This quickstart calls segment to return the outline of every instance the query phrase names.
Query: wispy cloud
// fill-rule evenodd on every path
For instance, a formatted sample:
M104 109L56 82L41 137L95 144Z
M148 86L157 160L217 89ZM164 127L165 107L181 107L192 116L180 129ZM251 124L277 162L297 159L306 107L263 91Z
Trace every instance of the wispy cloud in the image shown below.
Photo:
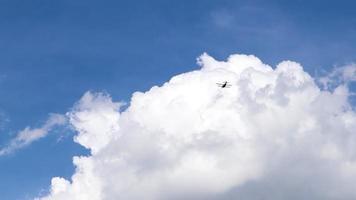
M6 113L0 110L0 129L1 131L4 127L10 120L6 114Z
M26 127L26 128L18 132L17 136L8 143L9 144L1 149L0 150L0 156L2 156L24 147L41 138L45 137L53 128L54 127L60 125L64 125L66 122L66 118L64 115L58 114L50 114L49 118L47 120L41 127L37 128Z
M317 80L322 84L323 88L324 89L332 89L336 86L340 84L347 84L351 82L355 82L356 80L356 65L355 63L351 63L353 64L346 65L342 67L335 68L332 72L327 74L327 75L320 78Z

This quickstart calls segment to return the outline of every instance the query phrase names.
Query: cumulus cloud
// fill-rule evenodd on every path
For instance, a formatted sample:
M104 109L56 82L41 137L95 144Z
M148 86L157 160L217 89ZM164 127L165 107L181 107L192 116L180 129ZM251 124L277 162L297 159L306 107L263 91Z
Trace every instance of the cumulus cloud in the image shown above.
M324 90L319 88L312 77L297 62L285 61L273 68L265 64L255 56L241 55L232 55L225 61L218 61L204 53L198 60L201 69L175 76L161 87L154 86L147 92L135 92L127 109L120 112L121 103L113 101L108 94L87 92L67 115L71 124L77 132L74 141L91 150L91 155L73 157L76 170L70 180L59 177L52 178L49 194L37 199L46 200L98 200L139 199L154 200L177 199L268 199L272 200L293 199L355 199L356 195L354 188L356 177L356 114L348 100L349 92L346 84L341 84L332 90ZM216 82L230 81L232 88L217 88Z
M47 120L41 127L37 128L33 128L27 127L19 132L15 138L10 141L8 145L0 149L0 156L8 154L16 150L24 147L39 139L44 137L51 131L53 127L60 125L62 125L66 123L66 117L60 114L50 114L49 118Z

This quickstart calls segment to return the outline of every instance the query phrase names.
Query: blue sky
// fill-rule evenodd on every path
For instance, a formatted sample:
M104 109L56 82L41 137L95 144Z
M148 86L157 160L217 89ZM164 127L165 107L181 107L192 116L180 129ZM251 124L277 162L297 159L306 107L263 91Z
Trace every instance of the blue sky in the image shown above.
M205 51L218 59L224 59L232 53L254 54L270 65L274 65L283 60L290 59L301 63L309 73L313 75L356 60L356 15L354 11L356 4L352 1L237 1L227 0L217 1L189 0L171 1L116 1L70 0L56 1L34 0L30 1L8 0L0 0L0 7L0 118L0 145L5 145L20 130L27 126L38 127L48 118L48 113L66 113L86 91L107 91L114 99L128 101L133 91L144 91L155 85L161 84L176 74L196 69L196 58ZM12 154L0 157L0 191L1 199L23 199L35 196L48 187L51 177L56 176L69 177L73 172L71 161L73 155L86 154L85 150L72 142L72 131L63 128L54 130L54 134Z

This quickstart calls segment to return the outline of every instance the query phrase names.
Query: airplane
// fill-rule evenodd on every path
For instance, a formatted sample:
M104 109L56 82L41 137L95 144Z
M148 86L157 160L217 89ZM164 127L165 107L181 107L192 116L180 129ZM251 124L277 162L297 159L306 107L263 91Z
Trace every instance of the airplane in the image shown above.
M226 80L224 83L215 83L219 86L217 87L226 88L227 88L231 87L231 83L230 85Z

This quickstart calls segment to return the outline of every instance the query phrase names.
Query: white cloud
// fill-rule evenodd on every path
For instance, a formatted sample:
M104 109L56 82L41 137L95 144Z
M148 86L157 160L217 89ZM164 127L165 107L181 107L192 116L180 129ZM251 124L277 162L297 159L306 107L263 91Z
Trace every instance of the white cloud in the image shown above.
M119 131L119 115L118 111L120 107L124 103L115 103L111 101L110 97L106 94L99 93L95 94L87 92L75 106L71 112L67 114L70 122L73 126L75 130L82 133L75 136L74 140L85 147L91 150L92 154L94 154L107 145L112 138L116 136L115 134Z
M16 150L26 146L39 139L44 137L51 131L53 127L58 125L62 125L66 123L66 119L65 116L58 114L51 114L46 122L39 128L33 128L27 127L19 132L15 138L10 141L8 145L0 149L0 156L8 154Z
M175 76L161 87L155 86L145 93L137 92L133 94L129 107L123 112L119 112L120 103L116 103L106 94L86 93L69 114L70 122L78 133L74 140L90 150L92 155L73 158L76 171L70 180L57 177L52 179L50 194L40 200L98 200L141 199L152 200L175 199L319 199L355 199L356 195L354 188L356 177L356 114L348 102L349 92L346 85L342 84L331 91L319 89L312 77L305 72L300 64L289 61L282 62L274 69L253 56L239 55L231 55L227 61L217 61L205 53L197 60L202 69ZM233 87L226 89L216 87L216 82L226 81L231 83Z
M324 89L328 89L332 88L341 84L345 84L356 81L356 64L353 63L348 65L336 68L330 73L323 77L320 77L318 80L323 86Z

